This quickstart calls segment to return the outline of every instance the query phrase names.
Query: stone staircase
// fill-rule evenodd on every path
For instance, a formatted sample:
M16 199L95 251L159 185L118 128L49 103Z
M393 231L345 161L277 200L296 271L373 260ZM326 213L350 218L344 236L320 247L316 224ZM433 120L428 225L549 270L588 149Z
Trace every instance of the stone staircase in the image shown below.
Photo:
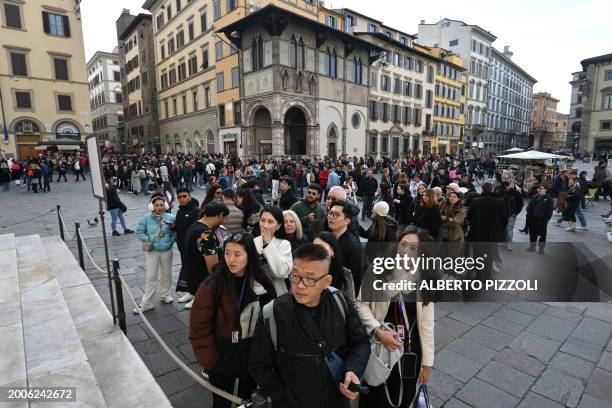
M129 341L119 329L113 325L112 316L65 244L57 237L41 238L37 235L18 237L11 235L0 235L0 357L0 387L76 387L76 402L62 404L78 407L171 407L169 401ZM45 403L31 401L11 404L16 407L34 407Z

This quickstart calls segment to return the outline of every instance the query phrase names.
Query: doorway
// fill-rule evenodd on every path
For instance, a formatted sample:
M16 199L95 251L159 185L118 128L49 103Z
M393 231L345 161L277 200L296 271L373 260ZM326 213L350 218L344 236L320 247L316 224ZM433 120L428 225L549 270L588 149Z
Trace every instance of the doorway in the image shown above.
M300 108L292 107L286 112L284 120L284 127L285 155L292 156L299 156L306 155L306 133L307 127L305 114Z

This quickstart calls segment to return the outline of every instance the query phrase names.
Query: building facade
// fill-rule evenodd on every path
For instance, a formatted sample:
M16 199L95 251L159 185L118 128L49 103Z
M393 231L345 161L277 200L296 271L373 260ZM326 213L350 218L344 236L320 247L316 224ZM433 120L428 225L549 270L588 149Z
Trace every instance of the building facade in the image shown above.
M368 89L370 74L370 55L380 55L382 48L330 26L275 4L270 4L233 23L219 29L239 52L243 118L244 158L287 157L335 157L359 155L365 153L365 133L367 125Z
M537 81L511 59L513 54L506 45L503 52L491 47L491 68L489 72L489 88L486 121L485 125L486 129L483 135L485 139L485 152L497 154L514 147L525 149L529 148L529 136L531 123L533 100L533 86Z
M79 1L52 0L43 2L4 1L0 3L0 36L3 48L0 64L0 101L4 110L0 125L5 129L0 146L1 153L22 159L34 156L47 149L51 151L63 150L74 151L78 149L85 136L92 132L87 75L80 15Z
M555 124L557 120L557 104L559 100L555 98L549 93L544 92L540 92L533 95L533 109L531 125L531 133L532 143L530 143L534 150L549 150L553 149L553 145L555 134Z
M155 50L154 46L152 16L142 13L135 16L130 14L130 10L124 9L116 23L118 39L119 59L121 74L121 86L123 98L123 107L122 111L125 118L120 150L132 152L141 149L157 153L161 152L161 144L159 130L159 113L157 97L157 77L155 67Z
M92 114L92 129L97 138L99 143L106 141L110 141L115 146L122 141L118 131L119 127L123 127L123 98L121 86L121 77L119 65L119 58L116 53L112 53L97 51L87 63L87 68L90 97L90 106Z
M489 88L488 82L491 65L491 44L496 40L496 36L476 25L469 25L461 21L445 18L434 24L426 24L423 20L419 26L417 43L427 46L444 48L457 55L463 59L463 68L467 70L467 97L465 113L466 117L465 122L464 143L471 143L471 153L477 156L483 154L487 149L488 140L483 133L487 122L487 108Z
M558 150L564 150L568 148L567 142L568 138L568 123L569 115L558 112L556 113L555 130L555 135L553 141L553 149Z
M582 116L584 108L584 102L583 102L585 87L586 73L582 71L572 73L572 81L569 82L571 86L571 95L568 122L568 136L567 145L575 153L579 152L579 140L581 135L582 121L583 120Z
M579 90L577 94L581 96L580 102L583 103L582 118L580 129L579 150L594 153L598 155L603 152L612 152L612 54L606 54L581 61L583 71L578 84ZM573 125L579 121L575 120Z

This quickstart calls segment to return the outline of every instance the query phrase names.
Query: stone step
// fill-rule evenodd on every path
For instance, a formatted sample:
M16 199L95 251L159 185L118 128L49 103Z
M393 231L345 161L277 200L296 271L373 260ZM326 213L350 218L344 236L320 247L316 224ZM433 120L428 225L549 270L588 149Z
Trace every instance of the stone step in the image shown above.
M37 234L15 238L18 274L25 357L26 378L29 387L76 387L77 391L76 395L77 401L68 404L77 407L103 407L107 406L78 334L54 271L42 241ZM36 406L42 403L31 402L28 406Z
M77 330L78 334L108 407L144 406L149 407L171 407L170 403L150 372L125 335L113 323L111 314L91 283L64 242L54 236L42 240L52 267ZM127 305L128 312L132 309Z

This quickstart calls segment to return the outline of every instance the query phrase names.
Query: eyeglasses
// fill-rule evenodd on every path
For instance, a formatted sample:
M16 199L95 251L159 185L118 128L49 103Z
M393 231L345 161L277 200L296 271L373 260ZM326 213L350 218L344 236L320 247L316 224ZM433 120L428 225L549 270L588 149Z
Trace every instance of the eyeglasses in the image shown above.
M180 199L185 199L189 197L189 195L178 195L177 198Z
M291 274L290 273L289 278L292 284L299 285L301 281L306 287L314 287L316 284L318 282L327 276L327 274L317 278L304 277L296 275Z
M222 195L222 191L217 191L213 194L218 195Z
M315 196L319 194L318 191L307 191L307 195L310 195Z
M332 219L336 219L342 216L344 214L342 213L330 211L327 216Z

